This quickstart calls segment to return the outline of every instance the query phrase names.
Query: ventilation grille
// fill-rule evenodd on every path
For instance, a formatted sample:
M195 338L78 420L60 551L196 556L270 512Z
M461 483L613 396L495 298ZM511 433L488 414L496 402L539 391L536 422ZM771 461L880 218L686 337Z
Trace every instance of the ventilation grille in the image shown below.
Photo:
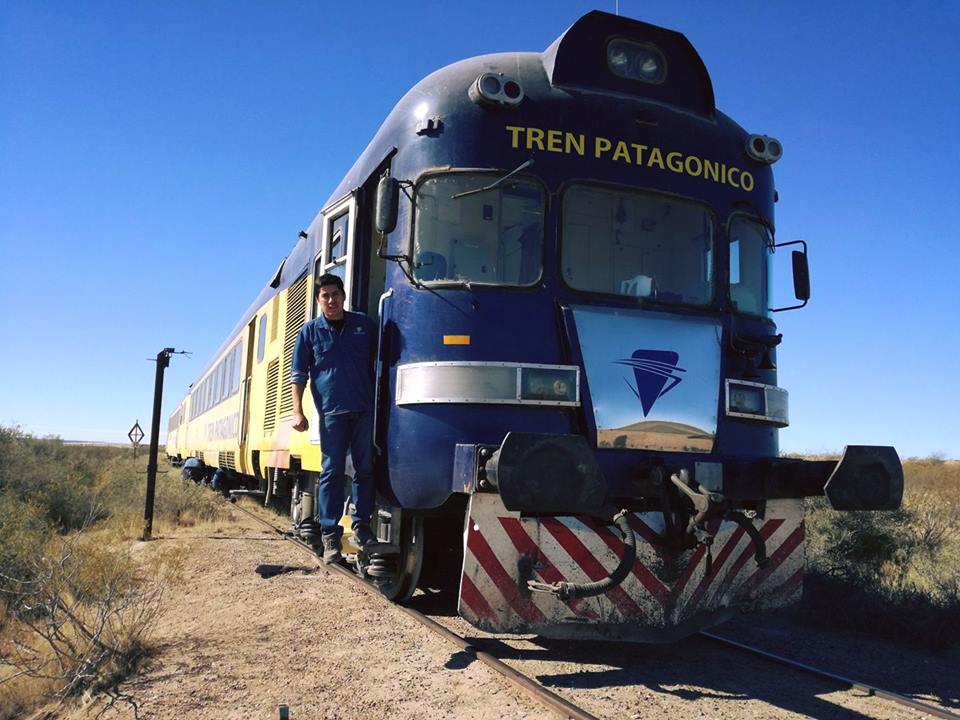
M232 451L227 452L221 451L219 452L218 467L236 471L235 457L235 453Z
M287 309L284 341L283 364L283 371L281 381L280 404L280 417L286 417L292 414L293 410L292 388L291 384L292 364L292 357L298 334L306 319L307 301L307 288L308 276L305 276L287 290Z
M269 363L267 370L267 386L265 412L263 426L266 433L272 433L276 426L277 395L279 376L279 359L275 359Z

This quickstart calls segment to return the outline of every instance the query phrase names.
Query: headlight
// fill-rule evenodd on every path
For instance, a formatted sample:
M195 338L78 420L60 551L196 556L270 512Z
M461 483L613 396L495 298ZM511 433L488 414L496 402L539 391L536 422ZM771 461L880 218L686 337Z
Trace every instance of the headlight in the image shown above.
M764 408L764 393L762 388L737 385L731 385L729 391L729 409L736 412L755 414L762 415Z
M521 368L521 400L540 400L574 402L576 398L577 371L564 369L530 368Z
M510 107L515 106L522 102L524 98L524 92L518 81L501 73L486 72L482 74L473 82L468 91L470 98L475 102L484 104Z
M636 43L622 39L615 39L608 44L607 51L608 68L616 75L620 77L655 84L663 81L666 73L666 64L663 55L655 46Z
M777 139L762 135L755 134L749 136L746 145L746 153L753 159L768 164L772 164L778 161L782 156L783 151L781 143Z
M787 391L775 386L759 383L731 380L727 379L726 384L726 416L745 418L762 421L781 427L789 425L788 414L788 395Z

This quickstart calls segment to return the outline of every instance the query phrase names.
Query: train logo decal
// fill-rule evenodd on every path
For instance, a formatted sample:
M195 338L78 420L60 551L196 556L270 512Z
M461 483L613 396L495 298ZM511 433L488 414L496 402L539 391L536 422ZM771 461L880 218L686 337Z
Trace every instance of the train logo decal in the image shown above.
M684 379L676 373L683 373L687 370L677 366L679 359L678 353L671 351L637 349L629 359L616 360L615 363L632 367L634 371L634 384L625 378L625 382L640 401L645 418L649 413L658 399L676 387Z

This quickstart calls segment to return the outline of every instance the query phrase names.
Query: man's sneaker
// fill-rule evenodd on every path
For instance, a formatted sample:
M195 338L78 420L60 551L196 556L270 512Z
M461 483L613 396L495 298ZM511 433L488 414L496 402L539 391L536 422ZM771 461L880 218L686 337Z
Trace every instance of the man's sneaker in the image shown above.
M324 564L330 564L339 563L342 559L340 550L341 546L339 533L331 533L322 535L323 553L323 560Z
M377 541L369 525L365 523L359 523L353 526L353 544L360 548L362 548Z

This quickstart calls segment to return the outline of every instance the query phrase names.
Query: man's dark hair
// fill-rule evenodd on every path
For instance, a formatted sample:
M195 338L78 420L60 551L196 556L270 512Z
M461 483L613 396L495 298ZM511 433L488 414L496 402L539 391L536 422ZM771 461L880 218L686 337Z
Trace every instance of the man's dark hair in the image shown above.
M345 292L343 281L339 276L333 274L327 273L318 277L316 283L316 293L319 293L322 287L328 285L336 285L341 292Z

